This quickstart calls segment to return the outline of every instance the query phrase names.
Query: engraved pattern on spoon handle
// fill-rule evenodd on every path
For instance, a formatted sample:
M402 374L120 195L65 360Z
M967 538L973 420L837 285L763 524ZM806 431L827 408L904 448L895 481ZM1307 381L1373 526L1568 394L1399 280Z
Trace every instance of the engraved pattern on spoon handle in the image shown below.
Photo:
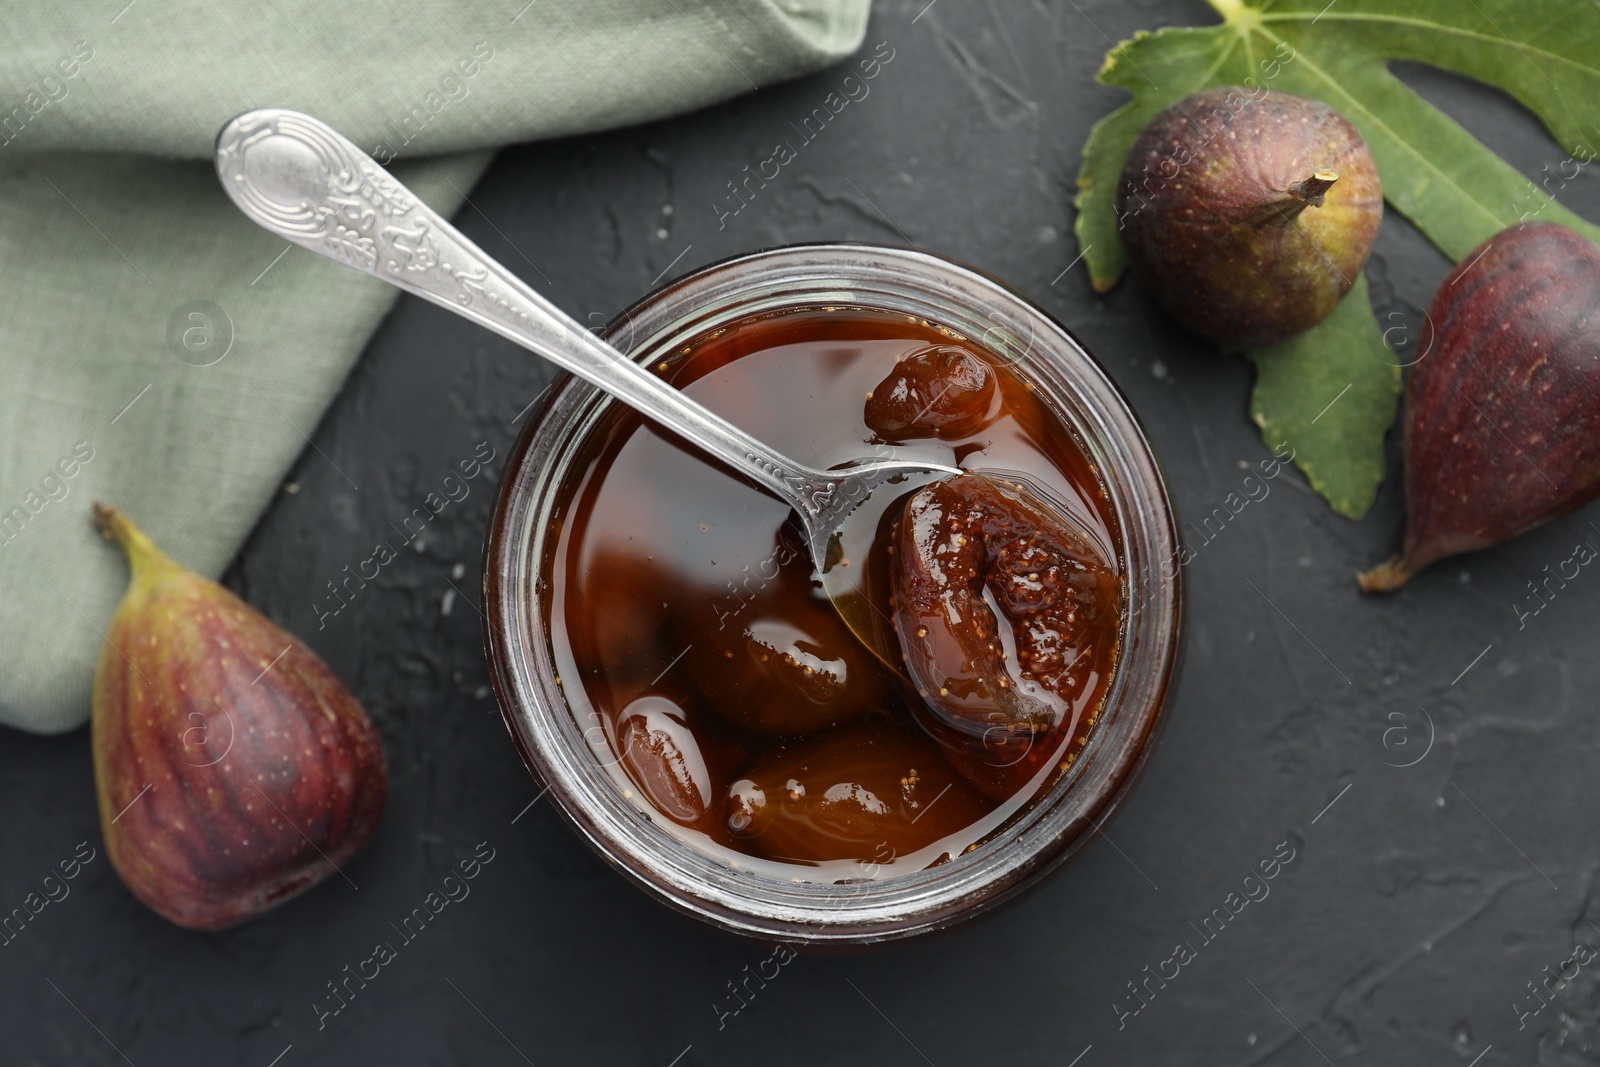
M591 382L750 477L799 510L809 524L832 496L837 480L800 465L703 407L602 341L481 250L352 143L316 118L286 109L263 109L239 115L219 132L215 156L219 179L238 207L256 223L294 243L372 275L454 311L513 340Z

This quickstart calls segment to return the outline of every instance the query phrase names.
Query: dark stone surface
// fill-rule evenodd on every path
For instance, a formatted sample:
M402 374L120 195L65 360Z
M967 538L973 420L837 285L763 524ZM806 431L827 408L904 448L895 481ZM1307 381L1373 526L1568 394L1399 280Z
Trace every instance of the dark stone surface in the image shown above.
M379 722L393 770L390 809L378 838L347 874L235 932L201 936L173 929L130 899L101 856L0 955L1 1060L19 1064L671 1064L1044 1064L1599 1063L1600 962L1586 968L1522 1029L1513 1006L1580 941L1600 945L1593 698L1600 675L1590 610L1598 594L1583 577L1520 631L1510 606L1530 579L1596 531L1577 515L1497 550L1437 567L1393 600L1362 601L1351 577L1394 545L1400 516L1397 455L1375 512L1351 525L1285 476L1196 553L1187 669L1160 752L1104 842L998 915L938 938L860 957L799 958L719 1029L728 982L770 955L669 913L608 872L543 800L514 752L488 691L476 610L476 570L494 487L488 475L434 521L424 541L318 630L318 597L482 440L504 455L516 416L551 378L537 359L435 308L405 300L385 324L323 424L307 454L228 576L233 588L310 642L351 685ZM1083 137L1118 97L1091 82L1107 44L1142 27L1210 20L1202 2L1000 2L914 0L880 5L867 39L896 49L882 75L755 202L718 228L720 191L839 83L842 69L778 86L678 122L504 151L459 219L468 233L578 317L599 324L668 274L763 244L822 239L909 240L1001 275L1063 320L1096 352L1144 418L1185 513L1208 513L1266 453L1245 415L1250 371L1171 328L1131 284L1096 299L1074 259L1069 196ZM6 733L0 746L0 907L14 907L82 840L99 846L86 730L51 740ZM1413 67L1403 76L1531 176L1565 155L1514 103L1476 84ZM355 965L481 841L496 853L471 889L321 1030L314 1007L346 965ZM1372 266L1375 299L1413 327L1447 264L1409 225L1390 214ZM1193 928L1285 841L1295 860L1209 944ZM1197 957L1120 1032L1114 1005L1181 940L1200 947ZM1600 219L1600 181L1586 172L1566 192L1569 205Z

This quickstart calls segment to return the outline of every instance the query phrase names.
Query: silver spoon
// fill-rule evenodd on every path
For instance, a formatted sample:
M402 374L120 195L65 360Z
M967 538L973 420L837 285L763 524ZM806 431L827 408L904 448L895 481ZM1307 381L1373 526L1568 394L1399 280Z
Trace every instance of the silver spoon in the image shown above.
M795 462L691 399L602 340L529 287L425 205L355 145L318 119L290 109L259 109L239 115L220 129L214 159L223 188L247 217L273 233L449 309L512 340L590 382L722 462L794 508L825 592L853 633L884 662L899 670L900 654L886 620L862 593L858 578L839 557L847 521L874 492L893 482L896 496L933 480L962 473L958 468L920 461L868 457L824 471ZM853 531L847 540L858 543L873 531Z

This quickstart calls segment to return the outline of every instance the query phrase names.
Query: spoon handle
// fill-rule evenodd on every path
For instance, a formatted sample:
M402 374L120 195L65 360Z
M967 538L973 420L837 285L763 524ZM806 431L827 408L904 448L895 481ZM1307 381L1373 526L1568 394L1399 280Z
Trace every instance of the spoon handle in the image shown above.
M259 109L242 114L225 125L216 139L215 164L224 189L248 218L277 235L449 309L512 340L590 382L719 459L801 511L803 517L814 518L831 497L835 481L786 457L691 399L590 332L483 251L410 192L357 146L317 119L290 109Z

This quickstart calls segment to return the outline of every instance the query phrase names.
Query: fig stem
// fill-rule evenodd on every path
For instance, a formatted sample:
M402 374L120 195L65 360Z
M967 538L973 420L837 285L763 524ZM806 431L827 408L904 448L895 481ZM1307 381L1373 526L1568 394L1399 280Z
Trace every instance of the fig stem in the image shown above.
M93 521L104 537L122 548L129 564L131 580L136 581L146 572L179 566L167 556L117 508L95 501L91 503Z
M1339 177L1338 173L1330 170L1317 170L1307 178L1288 187L1288 193L1308 205L1319 207L1323 205L1326 192L1332 187Z
M1408 581L1413 572L1406 564L1402 556L1396 555L1383 563L1357 575L1357 579L1362 592L1368 594L1392 592L1398 589Z

